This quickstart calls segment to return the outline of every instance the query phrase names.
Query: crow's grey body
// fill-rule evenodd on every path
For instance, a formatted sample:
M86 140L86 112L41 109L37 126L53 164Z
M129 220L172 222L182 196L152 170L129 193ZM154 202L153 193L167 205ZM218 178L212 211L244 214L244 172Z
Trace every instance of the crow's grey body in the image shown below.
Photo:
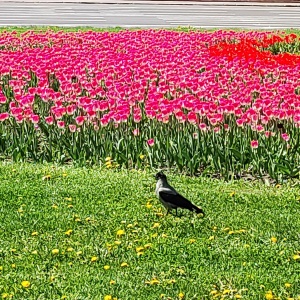
M182 208L190 210L195 212L204 214L203 210L194 205L188 200L178 193L173 187L168 184L166 176L161 172L160 172L155 175L157 180L155 193L160 201L167 210L167 214L171 209L176 209L176 215L177 213L177 208Z

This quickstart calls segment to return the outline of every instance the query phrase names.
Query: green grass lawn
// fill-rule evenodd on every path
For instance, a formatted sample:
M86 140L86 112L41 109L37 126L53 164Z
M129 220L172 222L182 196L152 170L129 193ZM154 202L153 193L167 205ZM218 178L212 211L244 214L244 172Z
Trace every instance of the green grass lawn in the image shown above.
M136 299L240 299L293 299L300 298L300 260L298 256L300 249L299 189L286 186L268 187L257 183L235 182L227 183L215 180L186 177L169 174L170 182L184 195L206 211L206 218L197 217L189 212L181 211L180 218L166 213L154 195L155 183L152 172L122 171L26 164L8 164L0 163L0 296L15 299Z

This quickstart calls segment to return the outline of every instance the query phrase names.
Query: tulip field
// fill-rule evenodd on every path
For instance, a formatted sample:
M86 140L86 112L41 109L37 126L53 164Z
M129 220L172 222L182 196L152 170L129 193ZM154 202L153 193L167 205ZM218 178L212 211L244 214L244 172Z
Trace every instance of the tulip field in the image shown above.
M52 162L61 163L72 162L77 165L106 164L107 168L120 166L143 169L148 167L175 169L188 174L217 174L227 179L235 175L252 174L260 177L267 175L278 181L291 177L299 177L300 163L299 131L300 121L300 41L298 35L279 32L245 32L223 31L205 32L197 31L145 30L110 32L95 32L29 31L21 33L3 31L0 35L0 158L17 161Z

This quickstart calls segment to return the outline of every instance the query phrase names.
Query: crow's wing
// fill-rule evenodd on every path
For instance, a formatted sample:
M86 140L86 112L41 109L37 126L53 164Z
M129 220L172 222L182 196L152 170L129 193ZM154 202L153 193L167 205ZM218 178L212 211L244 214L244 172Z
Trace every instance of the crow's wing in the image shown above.
M171 206L176 207L185 208L191 210L193 209L193 206L191 202L179 194L172 190L170 189L162 188L160 189L159 190L159 195L163 201L170 204Z

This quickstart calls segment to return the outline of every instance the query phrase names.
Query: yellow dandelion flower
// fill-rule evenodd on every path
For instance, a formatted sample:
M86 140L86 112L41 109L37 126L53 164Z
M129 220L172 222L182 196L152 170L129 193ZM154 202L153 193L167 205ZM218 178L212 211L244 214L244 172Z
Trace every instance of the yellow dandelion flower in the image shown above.
M114 280L110 280L110 284L112 285L116 284L116 281Z
M235 294L234 298L235 297L237 299L242 299L242 296L239 294Z
M248 244L244 244L244 248L249 248L251 246Z
M151 238L156 238L158 235L159 234L155 233L151 235L153 237Z
M58 207L58 205L54 204L53 203L52 208L57 209Z
M110 295L105 295L104 298L104 300L113 300L112 296Z
M215 226L211 229L215 232L217 230L217 226Z
M160 212L158 212L157 211L156 216L160 217L164 216L164 214Z
M17 250L13 248L9 250L12 252L16 252Z
M215 239L215 236L211 236L207 239L210 241Z
M69 203L68 208L73 208L74 207L71 203L70 205Z
M109 270L110 268L110 266L109 265L105 265L104 268L104 270Z
M160 294L160 298L164 298L166 295L167 294Z
M277 242L277 238L275 237L271 237L271 241L272 243L276 243Z
M151 228L156 228L160 227L160 223L154 223L153 227Z
M37 236L38 234L38 232L34 231L34 233L33 231L31 235L33 236Z
M63 173L62 176L65 177L67 176L67 173Z
M218 291L217 290L213 290L209 293L212 295L217 295L218 293Z
M5 299L9 297L10 295L7 293L3 293L2 295L2 299Z
M4 270L3 269L3 266L0 266L0 271Z
M53 255L55 255L59 253L59 249L53 249L52 252Z
M128 264L126 262L122 262L121 265L121 267L128 267Z
M65 197L64 199L67 201L72 201L72 198L70 197Z
M233 197L235 194L234 190L232 193L231 191L230 195L229 193L230 197Z
M271 300L274 299L274 295L273 295L272 291L268 291L267 293L266 291L265 297L267 300Z
M106 157L105 159L106 163L107 161L111 161L113 159L110 157Z
M99 259L98 258L97 256L93 256L92 258L91 256L91 262L95 262Z
M147 202L146 206L149 210L150 209L152 208L152 204L149 202Z
M158 279L154 278L150 280L149 283L151 285L155 285L160 283L160 281Z
M140 247L136 247L136 252L141 252L145 249L144 248L143 246L138 246Z
M69 252L75 251L74 250L74 248L70 247L68 247L66 251Z
M37 252L39 251L35 250L31 252L33 255L37 255L39 253Z
M226 289L223 291L223 295L229 294L231 291L230 289Z
M289 283L285 283L285 287L288 288L292 287L291 286L291 284Z
M142 154L138 157L142 160L145 158L145 155Z
M196 239L190 239L189 242L191 244L195 243L196 241Z
M168 236L164 233L162 233L161 237L163 238L167 238Z
M300 255L299 254L295 254L294 256L293 254L293 259L295 260L299 260L300 259Z
M116 245L120 245L121 243L121 241L116 241L114 242Z
M23 288L29 288L31 283L29 282L31 281L24 280L26 281L22 281L21 284Z
M68 230L64 233L69 236L72 234L73 230L71 229Z
M184 295L181 291L178 295L179 299L183 299L184 297Z
M233 233L234 235L234 231L229 231L228 234L232 235Z
M62 295L61 299L67 299L67 296L66 295Z
M146 249L150 248L152 245L151 243L147 243L149 244L145 244L144 247Z
M12 264L11 266L12 268L16 268L16 264Z
M133 226L133 224L129 224L128 223L127 228L132 228Z
M49 278L50 282L53 282L55 280L55 276L50 276L50 280Z
M77 255L81 255L82 253L82 251L77 251L76 253Z
M223 231L226 231L224 232L229 231L230 231L230 228L228 227L224 228Z
M116 233L116 235L120 237L120 236L125 235L125 231L121 229L119 229Z

